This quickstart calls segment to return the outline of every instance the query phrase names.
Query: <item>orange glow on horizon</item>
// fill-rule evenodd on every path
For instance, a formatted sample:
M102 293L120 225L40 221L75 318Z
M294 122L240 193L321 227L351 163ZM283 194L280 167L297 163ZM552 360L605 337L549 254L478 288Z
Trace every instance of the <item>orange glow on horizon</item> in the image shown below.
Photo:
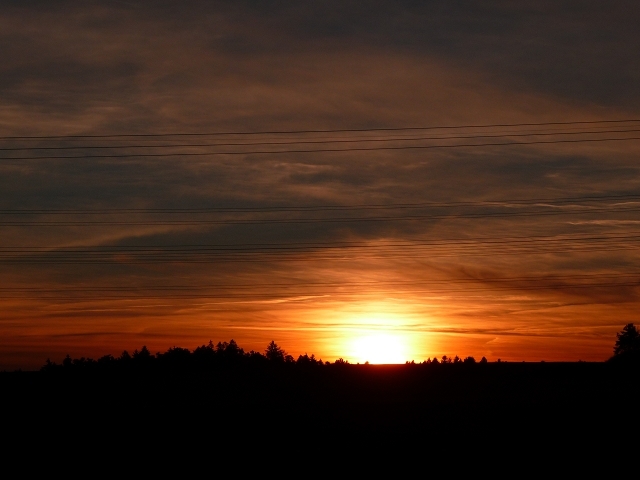
M408 357L408 352L407 339L397 334L384 332L366 335L356 337L350 341L350 347L348 350L348 355L353 361L358 363L391 364L404 363Z
M414 314L406 305L393 302L378 301L361 303L342 312L340 324L337 330L338 338L335 346L340 350L342 357L352 363L395 364L404 363L413 359L421 358L428 346L428 337L412 328L412 318Z

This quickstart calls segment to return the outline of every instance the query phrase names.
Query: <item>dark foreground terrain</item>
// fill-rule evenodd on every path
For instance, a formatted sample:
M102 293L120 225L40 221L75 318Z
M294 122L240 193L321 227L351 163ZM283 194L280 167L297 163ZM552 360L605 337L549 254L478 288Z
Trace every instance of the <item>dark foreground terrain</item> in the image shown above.
M632 365L605 363L504 363L392 366L271 364L266 362L254 365L220 365L197 368L191 365L138 364L120 368L92 369L56 368L35 372L0 373L5 433L10 429L16 438L35 435L53 441L62 437L85 441L100 438L116 441L138 435L146 442L161 439L174 442L201 436L217 442L278 442L286 438L293 448L311 437L346 444L381 439L411 442L444 442L446 437L461 442L478 442L482 439L547 438L569 434L576 438L615 438L636 425L640 400L640 369Z

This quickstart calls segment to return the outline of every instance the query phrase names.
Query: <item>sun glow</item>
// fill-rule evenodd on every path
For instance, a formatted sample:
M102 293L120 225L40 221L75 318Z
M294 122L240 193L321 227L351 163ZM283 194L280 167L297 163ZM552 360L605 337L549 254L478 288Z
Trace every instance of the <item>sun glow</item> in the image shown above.
M403 303L388 301L353 303L348 308L336 315L340 320L338 330L340 339L335 344L340 346L336 350L336 357L342 357L352 363L396 364L408 361L420 356L426 339L424 335L415 327L423 321L424 313L417 315Z
M350 353L349 358L354 362L362 363L366 362L380 364L404 363L408 357L408 346L406 340L400 334L386 333L381 333L367 334L354 338L351 343Z

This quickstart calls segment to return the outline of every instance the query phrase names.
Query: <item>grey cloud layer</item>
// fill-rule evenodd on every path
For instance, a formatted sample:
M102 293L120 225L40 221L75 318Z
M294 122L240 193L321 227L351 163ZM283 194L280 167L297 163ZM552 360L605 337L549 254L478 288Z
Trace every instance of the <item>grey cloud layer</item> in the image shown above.
M640 75L637 28L638 8L634 2L614 2L604 7L600 2L525 4L458 2L379 2L374 7L357 2L264 3L188 2L181 7L159 3L56 2L55 6L23 3L2 9L0 45L3 55L1 82L3 106L59 117L76 114L75 128L144 129L172 126L225 126L252 128L266 121L282 123L372 125L399 120L388 110L397 105L399 80L411 93L420 88L443 88L428 81L421 84L425 69L453 69L458 82L474 89L478 81L504 89L554 97L572 103L634 111L638 106L637 82ZM358 99L375 118L345 112L344 100L352 108L356 107ZM406 123L416 119L416 113L404 110ZM408 85L413 74L416 83Z

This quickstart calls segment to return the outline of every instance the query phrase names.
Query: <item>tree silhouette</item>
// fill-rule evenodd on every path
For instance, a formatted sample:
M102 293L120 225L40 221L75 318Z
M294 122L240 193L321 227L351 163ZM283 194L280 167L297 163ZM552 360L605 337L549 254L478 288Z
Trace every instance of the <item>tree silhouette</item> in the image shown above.
M280 347L272 340L267 347L266 352L265 350L265 355L267 359L273 362L284 362L287 355L285 351Z
M633 323L628 323L621 331L617 333L617 339L614 348L614 357L631 357L640 358L640 333Z
M236 341L232 339L228 342L219 342L216 346L216 355L226 361L236 362L243 358L245 354L243 349L237 345Z
M115 358L110 354L108 354L101 357L97 360L98 364L103 365L105 365L111 363L115 361Z
M322 364L322 361L316 359L314 354L313 353L310 357L306 352L304 355L299 355L298 359L296 360L296 364L304 366Z
M187 348L175 347L170 348L163 354L157 353L156 358L162 361L174 364L186 364L191 358L191 353Z
M139 362L147 362L151 360L152 356L150 352L146 346L143 346L141 350L139 351L136 349L131 357L135 360Z

